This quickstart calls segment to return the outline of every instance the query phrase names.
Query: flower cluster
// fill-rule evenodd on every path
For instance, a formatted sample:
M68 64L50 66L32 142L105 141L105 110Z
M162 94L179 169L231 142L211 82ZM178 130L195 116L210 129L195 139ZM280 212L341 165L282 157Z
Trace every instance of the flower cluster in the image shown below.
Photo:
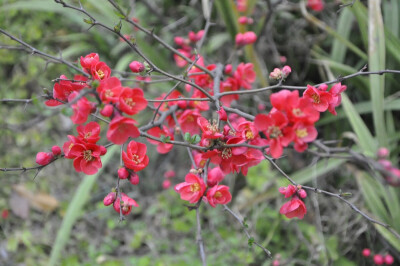
M261 131L267 137L272 157L277 158L281 156L283 152L283 148L288 146L292 142L294 142L295 151L302 152L307 149L308 143L316 139L318 133L314 125L319 119L320 113L329 110L332 114L336 114L335 107L339 105L341 101L341 94L347 87L337 82L328 92L327 85L323 84L317 88L309 85L306 91L304 92L303 97L299 97L299 91L282 90L277 93L271 94L270 100L273 107L269 114L259 114L255 117L254 124L258 131Z
M124 216L130 213L132 209L132 207L139 207L139 206L136 201L131 198L124 193L120 192L120 197L118 197L116 191L112 191L104 198L103 203L106 206L113 204L113 207L116 212L119 213L121 212Z
M394 258L389 254L383 255L379 254L375 254L373 257L373 262L374 260L375 265L384 265L384 264L388 265L392 265L394 262ZM371 250L367 248L366 248L362 250L362 255L367 258L371 256Z
M216 207L217 204L221 204L223 205L228 203L231 201L232 197L229 191L229 187L224 185L219 185L218 183L223 180L224 176L221 170L217 167L213 169L208 172L207 186L204 182L202 178L197 175L192 173L188 173L185 178L185 182L177 184L174 188L176 192L180 194L182 200L186 200L193 204L198 202L202 199L206 202L212 207Z
M289 198L292 197L290 201L285 203L280 209L280 213L285 215L287 218L291 218L298 217L299 219L303 219L304 215L308 212L304 203L300 198L306 198L307 194L305 190L301 188L301 186L296 187L290 184L286 187L282 187L278 190L281 194L285 195L285 198Z
M396 187L400 186L400 169L392 165L392 162L388 159L389 155L389 150L386 148L379 148L377 152L377 158L379 163L384 169L390 173L391 174L384 174L383 176L388 184L389 184Z

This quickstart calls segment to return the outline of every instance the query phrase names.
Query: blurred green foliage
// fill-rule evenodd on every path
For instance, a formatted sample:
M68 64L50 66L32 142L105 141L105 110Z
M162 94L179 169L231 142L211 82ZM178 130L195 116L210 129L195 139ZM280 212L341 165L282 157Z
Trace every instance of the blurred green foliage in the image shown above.
M90 189L71 226L71 231L61 251L59 265L202 265L197 250L195 212L188 210L173 189L162 190L162 173L173 168L177 173L174 183L181 182L190 166L186 160L185 151L175 147L172 155L159 155L150 147L151 168L141 173L141 185L131 194L141 205L122 223L112 208L102 206L102 198L115 184L115 169L119 164L118 156L113 157ZM257 65L261 85L271 69L282 64L278 56L284 56L294 72L286 84L300 85L313 84L356 72L368 63L370 67L400 69L400 29L399 25L400 5L397 0L382 1L383 24L379 30L386 35L380 45L387 62L368 62L369 44L368 33L369 21L379 18L380 14L370 15L365 1L356 1L354 5L338 12L336 1L328 1L322 14L300 9L301 0L285 6L276 5L272 14L265 1L250 1L257 21L252 27L262 36L259 43L233 59L251 61ZM363 219L342 202L319 195L309 195L307 201L308 213L304 220L288 220L277 212L284 201L277 189L288 183L265 162L250 169L247 177L231 175L226 181L234 191L232 209L242 214L252 238L271 251L275 259L279 259L283 265L366 265L371 262L361 256L361 250L367 247L376 252L388 252L400 258L398 241L382 227L375 227ZM35 154L65 141L66 135L74 133L74 127L68 120L68 110L51 117L52 112L43 105L43 88L52 89L54 79L64 74L70 77L77 73L63 65L49 62L18 49L0 49L0 99L36 99L30 103L1 103L0 138L0 167L33 166ZM81 14L48 0L3 0L0 5L0 27L40 50L77 64L80 55L95 52L121 76L118 71L127 71L129 62L141 59L113 34L85 23ZM0 173L0 209L8 209L13 184L22 183L31 190L55 195L62 205L55 212L47 213L31 210L26 220L13 215L1 221L0 261L8 264L47 265L59 230L83 177L74 172L69 161L59 161L56 165L45 169L33 180L34 173ZM353 131L357 141L355 149L372 156L378 146L376 130L381 130L392 156L391 161L398 164L399 144L398 93L399 79L390 73L375 81L361 75L345 82L348 87L343 109L336 118L327 113L320 121L318 128L321 138L342 140L344 144L351 143L345 132ZM279 162L280 166L298 182L336 191L342 189L353 194L354 203L374 218L392 225L399 233L399 191L384 184L381 178L375 179L367 171L349 166L347 161L339 159L320 160L314 164L311 155L291 153ZM202 225L208 264L213 265L271 265L262 250L249 243L239 223L220 208L201 207ZM172 45L174 36L185 36L190 30L197 31L204 27L201 1L158 0L154 1L138 1L132 6L126 1L118 1L125 9L131 6L131 13L146 29L151 29L166 42ZM231 0L214 1L212 16L213 25L201 51L208 63L223 62L231 56L234 35L240 29L237 20L238 15ZM121 32L130 36L145 54L160 68L178 74L182 71L173 64L172 54L152 38L122 22ZM86 0L81 3L94 17L110 27L117 26L121 19L107 1ZM127 86L142 86L149 98L155 98L172 87L174 83L139 84L135 81L125 81ZM372 93L378 83L382 92L380 104L374 103ZM18 46L6 36L0 34L0 45ZM383 114L385 126L373 127ZM268 103L268 95L259 95L259 101ZM258 103L253 99L248 99L249 110ZM267 26L262 22L270 15ZM139 117L138 121L143 122L147 117ZM131 186L123 182L122 188ZM373 117L375 111L381 115Z

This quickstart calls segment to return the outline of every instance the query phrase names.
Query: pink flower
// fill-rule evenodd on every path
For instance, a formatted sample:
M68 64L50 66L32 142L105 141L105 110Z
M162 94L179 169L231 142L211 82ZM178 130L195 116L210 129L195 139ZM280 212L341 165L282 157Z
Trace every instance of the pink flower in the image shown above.
M72 104L73 114L71 117L72 122L75 124L82 124L86 122L88 117L93 111L95 108L95 103L93 103L88 100L84 97L83 97L78 100L76 104ZM69 102L73 101L78 95L80 93L76 92L73 92L68 98Z
M146 155L147 147L145 144L134 141L130 141L127 147L127 152L123 151L122 153L122 157L125 167L129 169L133 170L137 172L142 170L148 166L149 160L148 156Z
M110 117L113 113L114 112L114 108L113 105L109 104L106 104L102 110L101 109L100 114L106 117Z
M189 201L189 203L195 203L199 201L202 197L203 196L206 189L206 187L203 180L197 176L191 173L188 173L185 178L185 182L177 184L174 188L176 192L180 194L181 199L184 200Z
M257 39L257 35L253 32L252 31L248 31L243 34L243 37L245 44L250 44L255 43Z
M296 196L293 196L291 200L290 201L285 203L280 209L280 213L285 215L288 218L292 218L297 217L302 220L307 211L305 204Z
M165 179L162 184L163 189L168 189L171 185L171 181L169 179Z
M207 191L207 195L206 197L208 202L212 207L216 207L216 204L221 204L223 205L228 203L231 201L232 197L229 191L229 187L224 185L218 185L213 187Z
M137 123L135 120L127 117L121 116L117 117L116 117L110 122L108 131L107 132L107 139L114 143L119 145L122 144L127 141L129 137L136 138L140 136L140 134L139 129L135 126Z
M137 173L133 173L129 176L129 180L132 185L138 185L140 181L139 175Z
M211 124L208 120L203 117L198 117L197 122L197 123L200 127L203 133L202 136L202 138L209 139L218 139L222 137L223 135L224 134L220 133L218 126L217 127L216 123Z
M290 66L285 65L282 69L282 76L284 79L290 74L292 70L291 70Z
M245 63L240 63L237 68L234 74L234 76L239 82L240 86L246 89L250 89L251 87L251 83L253 83L256 79L256 74L253 68L253 64L252 63L248 63L244 64Z
M49 153L43 152L38 152L36 156L36 163L40 165L46 165L50 163L54 158L54 156L53 154L48 152Z
M144 65L142 65L144 64L138 61L132 61L129 65L130 70L134 73L139 73L144 71L145 69Z
M121 193L122 203L119 196L116 199L113 204L114 211L115 210L119 214L121 209L123 215L126 215L130 213L132 209L132 206L136 207L140 207L139 206L136 201L132 199L124 193Z

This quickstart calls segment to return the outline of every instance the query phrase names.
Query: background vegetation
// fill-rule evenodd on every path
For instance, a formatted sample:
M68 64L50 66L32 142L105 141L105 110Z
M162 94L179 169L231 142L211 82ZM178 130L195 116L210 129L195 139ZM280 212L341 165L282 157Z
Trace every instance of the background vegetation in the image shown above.
M0 172L0 210L10 210L9 217L0 218L0 265L46 265L49 261L65 265L201 265L197 250L195 213L188 211L172 188L164 190L162 184L164 171L177 171L172 184L181 183L190 166L184 150L177 147L168 155L160 155L149 145L150 166L141 175L141 184L131 195L141 204L123 223L112 209L103 206L102 199L116 183L116 169L119 165L118 151L109 150L102 172L89 178L74 172L70 161L61 160L41 171L35 179L35 172ZM318 13L308 10L303 1L249 0L255 23L250 28L260 36L255 46L250 46L233 60L251 62L257 66L260 87L268 83L268 74L273 68L283 66L283 55L293 71L285 84L292 85L315 84L357 72L367 64L369 70L400 69L400 4L398 0L372 1L355 1L353 6L339 7L352 1L326 1L325 9ZM284 201L277 188L288 184L266 161L250 169L249 176L231 175L227 180L233 191L233 200L230 206L244 217L250 233L258 242L270 250L282 265L369 265L372 261L361 256L361 249L369 248L376 253L390 253L400 262L400 240L380 226L370 223L341 201L318 194L310 194L306 202L308 212L304 220L288 220L278 213ZM74 127L68 119L71 111L63 110L56 115L43 104L43 88L52 89L54 79L65 73L70 78L74 73L65 66L46 61L25 51L4 35L0 35L0 47L0 55L0 99L35 99L28 103L0 102L0 167L33 167L36 153L64 143L67 135L73 133ZM128 63L141 59L114 35L99 28L89 28L82 15L49 0L2 0L0 6L0 27L42 51L75 63L81 55L96 51L115 72L128 70ZM398 165L399 144L399 77L392 74L353 77L344 82L348 87L337 117L326 113L318 123L319 139L339 141L337 146L349 146L367 156L374 157L378 147L390 148L392 164ZM370 216L391 226L400 233L400 193L398 188L388 186L379 174L362 165L342 159L316 157L309 153L299 154L290 150L278 164L298 183L307 184L337 193L341 190L352 193L350 201ZM202 223L208 263L212 265L271 265L262 250L249 244L240 224L220 208L202 208ZM152 1L117 1L124 9L131 8L131 16L137 18L142 26L152 30L166 42L172 45L174 36L186 36L189 31L200 31L205 25L203 1L156 0ZM213 23L201 52L208 63L225 62L234 52L234 36L240 29L237 23L238 15L231 0L211 1ZM122 33L134 36L138 45L160 68L175 73L182 72L174 64L172 54L152 38L122 22ZM85 8L100 21L112 27L120 21L118 15L107 1L87 0L82 2ZM128 81L129 86L140 85L152 100L172 87L174 83L138 84L134 81ZM250 97L240 106L250 112L260 103L268 105L268 94Z

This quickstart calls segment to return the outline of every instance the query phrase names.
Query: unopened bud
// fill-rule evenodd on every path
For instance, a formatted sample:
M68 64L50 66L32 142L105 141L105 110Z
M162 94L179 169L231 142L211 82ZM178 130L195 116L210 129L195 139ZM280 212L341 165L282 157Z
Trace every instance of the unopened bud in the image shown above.
M52 150L52 154L55 156L59 156L61 153L61 148L59 146L55 145L56 146L53 146L51 150Z
M126 179L128 178L130 174L128 170L124 167L123 167L119 169L118 172L118 177L121 179Z
M135 173L134 173L130 175L129 178L130 183L134 185L138 185L140 180L138 175Z
M109 206L109 205L113 204L116 198L116 192L111 192L104 198L103 202L105 206Z
M129 64L129 67L133 73L139 73L144 71L145 69L145 65L144 67L143 63L136 61L134 61Z

